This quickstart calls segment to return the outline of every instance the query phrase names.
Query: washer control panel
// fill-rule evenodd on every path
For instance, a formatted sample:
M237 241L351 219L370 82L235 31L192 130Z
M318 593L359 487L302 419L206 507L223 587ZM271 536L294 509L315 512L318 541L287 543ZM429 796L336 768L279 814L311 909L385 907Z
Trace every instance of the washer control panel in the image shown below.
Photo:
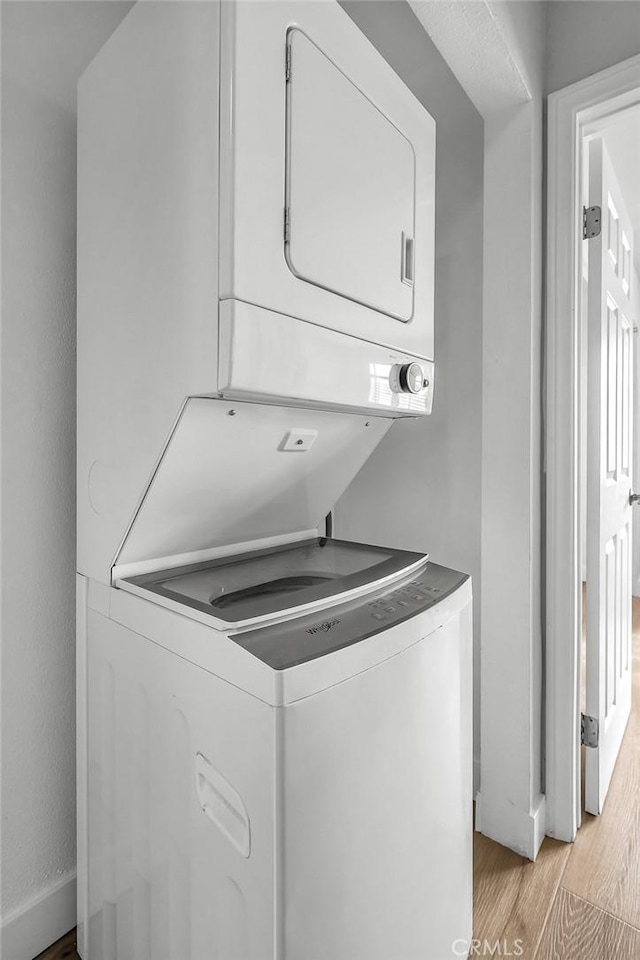
M295 666L363 640L414 616L437 603L453 592L468 579L467 575L429 562L413 578L392 585L368 597L329 607L320 614L299 618L234 635L231 639L275 670L280 670Z
M375 622L388 624L398 619L398 613L401 620L403 614L412 614L430 606L439 599L443 588L428 584L423 576L422 578L418 578L367 603L370 615Z

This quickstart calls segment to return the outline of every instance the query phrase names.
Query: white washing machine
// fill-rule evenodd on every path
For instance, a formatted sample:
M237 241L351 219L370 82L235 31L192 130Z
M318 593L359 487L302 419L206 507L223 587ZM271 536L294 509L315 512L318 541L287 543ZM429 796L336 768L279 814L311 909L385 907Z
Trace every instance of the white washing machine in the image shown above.
M424 554L336 541L321 536L327 513L388 429L390 421L352 413L189 398L114 559L111 584L78 575L78 854L79 954L86 960L436 960L451 956L452 943L471 936L472 830L471 583L465 576L430 563Z
M121 958L164 960L439 960L455 956L454 942L471 939L471 712L471 583L466 576L429 562L426 556L317 537L288 545L125 578L113 589L86 595L89 789L87 836L90 856L84 939L89 960Z

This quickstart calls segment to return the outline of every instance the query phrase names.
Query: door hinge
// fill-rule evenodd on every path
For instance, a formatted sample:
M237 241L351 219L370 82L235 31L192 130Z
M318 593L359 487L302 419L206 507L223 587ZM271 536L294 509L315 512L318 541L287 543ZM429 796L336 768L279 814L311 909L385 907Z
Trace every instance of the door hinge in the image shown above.
M284 208L284 243L287 244L290 242L290 219L289 208Z
M598 747L599 743L599 723L598 719L588 715L581 714L581 744L588 747Z
M287 43L286 48L285 76L286 82L289 82L291 78L291 45Z
M590 207L583 207L583 239L591 239L597 237L601 234L601 206L592 206Z

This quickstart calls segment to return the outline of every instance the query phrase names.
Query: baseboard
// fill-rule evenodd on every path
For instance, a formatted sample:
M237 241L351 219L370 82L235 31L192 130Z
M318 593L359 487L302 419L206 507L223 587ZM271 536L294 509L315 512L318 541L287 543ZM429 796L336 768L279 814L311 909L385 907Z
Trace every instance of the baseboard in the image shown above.
M476 811L475 830L530 860L535 860L545 836L546 822L546 799L542 794L529 812L517 808L511 803L501 800L488 804L480 789L476 797Z
M0 955L3 960L32 960L76 925L76 872L67 876L11 915L3 922L0 931Z

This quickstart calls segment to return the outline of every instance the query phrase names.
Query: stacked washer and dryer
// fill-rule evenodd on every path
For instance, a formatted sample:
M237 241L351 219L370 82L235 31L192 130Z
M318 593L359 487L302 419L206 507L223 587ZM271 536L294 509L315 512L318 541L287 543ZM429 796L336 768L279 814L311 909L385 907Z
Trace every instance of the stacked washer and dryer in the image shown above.
M84 960L440 960L471 938L471 586L468 578L415 553L326 537L325 517L396 419L430 414L434 387L433 315L435 122L335 2L138 2L81 77L78 105L78 950Z

